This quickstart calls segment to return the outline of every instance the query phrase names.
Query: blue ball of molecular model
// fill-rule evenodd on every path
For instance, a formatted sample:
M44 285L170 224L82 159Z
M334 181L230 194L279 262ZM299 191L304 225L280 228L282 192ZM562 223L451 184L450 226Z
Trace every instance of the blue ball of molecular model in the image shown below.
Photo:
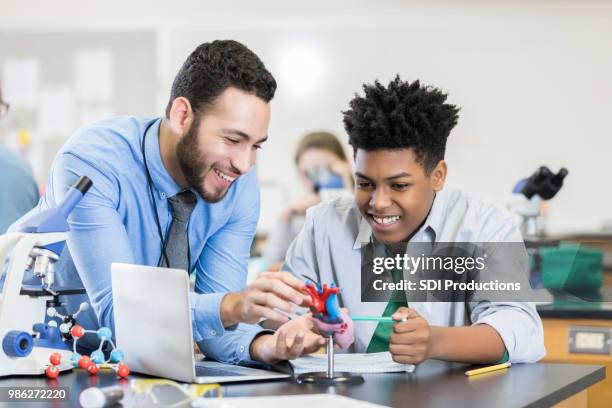
M104 363L105 357L104 359L104 354L102 351L98 350L92 352L90 356L91 360L97 364L101 364Z
M112 335L110 328L106 327L101 327L101 328L97 330L97 335L100 340L105 340L107 341L111 339Z
M71 362L73 366L74 367L78 367L78 363L80 358L81 358L81 355L75 352L74 352L71 357Z
M116 349L112 351L110 355L110 359L112 363L117 363L121 362L124 358L124 353L123 351L119 349Z

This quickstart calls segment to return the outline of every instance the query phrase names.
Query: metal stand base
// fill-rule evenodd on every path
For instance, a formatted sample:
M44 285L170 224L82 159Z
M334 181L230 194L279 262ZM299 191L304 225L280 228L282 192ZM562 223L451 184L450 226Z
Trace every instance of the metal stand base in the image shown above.
M360 375L353 375L349 373L341 372L337 372L333 374L333 377L329 377L326 372L313 372L299 375L296 379L297 384L309 384L326 385L330 386L335 385L356 385L364 383L364 378Z

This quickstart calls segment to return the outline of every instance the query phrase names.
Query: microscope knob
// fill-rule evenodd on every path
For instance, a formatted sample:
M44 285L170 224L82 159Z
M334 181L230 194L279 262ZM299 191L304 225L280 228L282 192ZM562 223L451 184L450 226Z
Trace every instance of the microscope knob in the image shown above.
M33 331L40 334L40 338L47 338L48 334L47 335L48 329L48 325L44 323L37 323L33 325Z
M61 339L61 335L58 328L44 323L36 323L33 327L34 332L40 333L39 338L42 339L47 339L52 341Z
M32 337L29 333L20 331L9 331L4 337L2 342L2 346L5 354L11 357L24 357L28 356L31 352L33 347L33 341Z
M49 307L47 310L47 315L50 317L55 317L56 313L57 315L57 310L53 307Z

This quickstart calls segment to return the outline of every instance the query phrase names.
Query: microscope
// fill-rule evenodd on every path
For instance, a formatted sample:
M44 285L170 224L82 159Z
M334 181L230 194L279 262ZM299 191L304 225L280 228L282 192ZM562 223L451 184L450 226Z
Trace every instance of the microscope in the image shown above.
M68 331L76 316L62 316L56 313L55 307L60 306L59 296L85 293L84 288L57 288L54 284L55 265L64 247L69 229L67 218L72 211L92 185L92 181L83 175L69 188L61 202L57 206L33 215L22 222L16 231L0 236L0 262L4 262L5 278L0 297L0 376L15 375L37 375L44 374L51 354L60 354L62 363L57 365L59 371L72 369L71 357L72 352L64 340L69 335ZM23 279L26 271L31 271L33 275L40 279L40 285L23 285ZM54 321L45 324L46 316L53 317L57 315L65 319L60 330ZM79 311L86 310L83 304Z
M322 201L326 201L351 193L347 189L341 176L327 168L317 167L308 170L307 173L308 177L313 185L315 192L320 196Z
M532 289L543 289L541 274L541 262L540 249L548 247L558 247L561 242L557 239L546 239L542 226L539 222L542 215L541 207L542 201L552 199L562 188L564 179L568 174L568 170L562 167L556 175L547 166L541 166L528 178L522 179L515 185L508 207L518 218L521 232L527 252L533 259L533 264L530 271L529 281Z
M541 166L528 178L522 179L514 186L512 198L509 204L509 209L519 216L521 232L525 241L534 241L539 239L544 235L543 230L537 219L542 216L541 209L541 205L544 200L550 200L559 192L563 185L563 180L568 174L567 168L561 168L557 174L553 173L547 166Z

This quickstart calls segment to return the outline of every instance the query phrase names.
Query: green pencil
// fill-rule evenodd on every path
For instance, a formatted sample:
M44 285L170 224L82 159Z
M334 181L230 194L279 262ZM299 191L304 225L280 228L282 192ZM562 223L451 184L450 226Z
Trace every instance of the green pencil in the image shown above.
M366 316L351 316L352 321L367 321L378 322L393 323L397 322L390 317L386 317ZM403 322L406 319L402 319Z

